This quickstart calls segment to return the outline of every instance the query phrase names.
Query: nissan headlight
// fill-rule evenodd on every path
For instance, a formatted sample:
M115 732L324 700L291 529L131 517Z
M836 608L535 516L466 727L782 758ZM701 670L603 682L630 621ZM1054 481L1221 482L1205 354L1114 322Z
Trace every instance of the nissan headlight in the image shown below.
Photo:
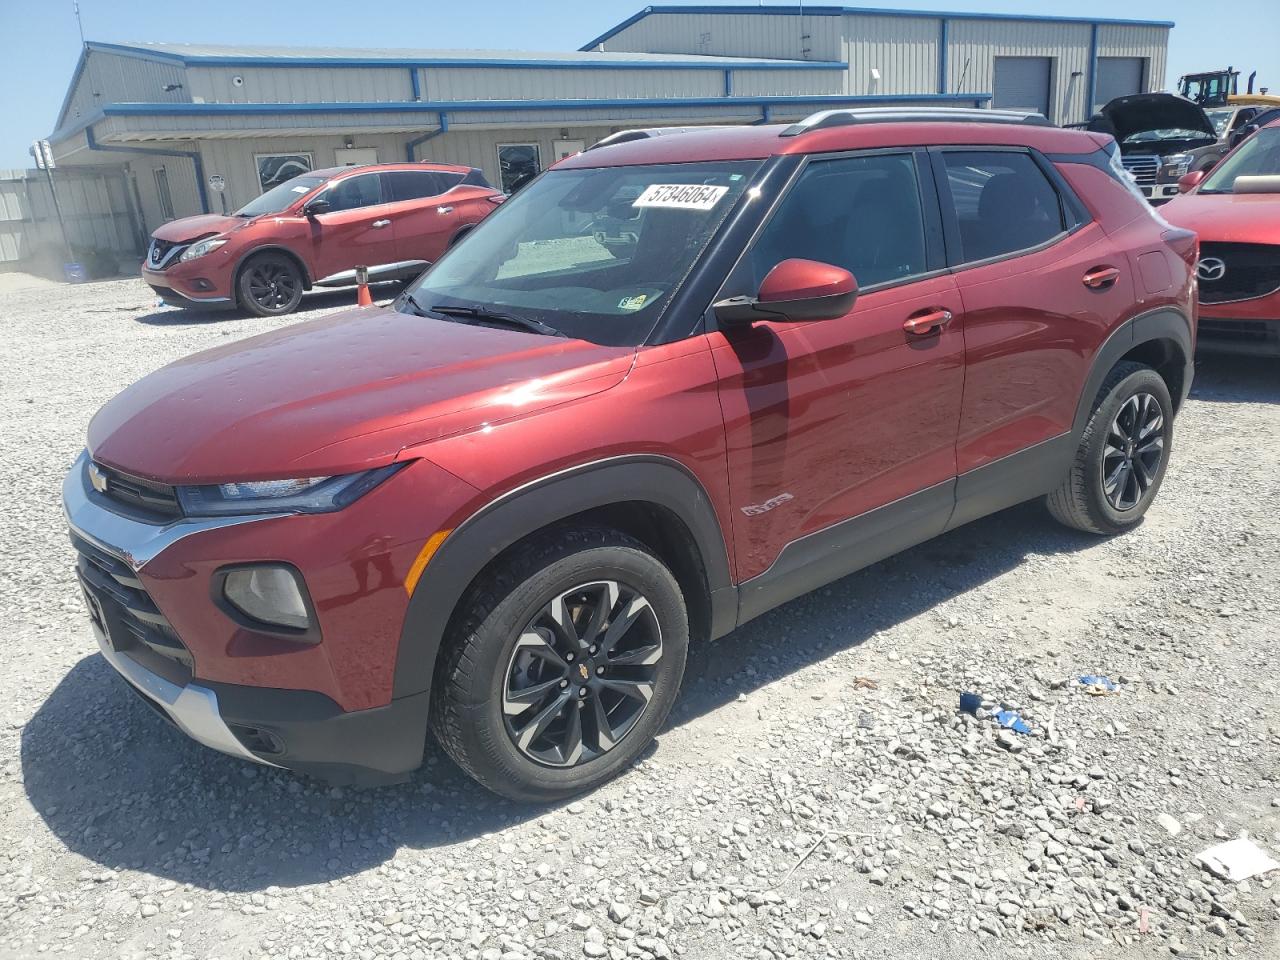
M299 513L312 514L332 512L342 509L370 491L403 467L405 463L395 463L382 468L347 475L255 481L241 481L218 484L177 487L177 493L185 515L192 517L222 516L267 513Z
M1167 176L1174 177L1180 177L1186 174L1189 170L1194 158L1190 153L1178 153L1165 156L1162 163L1162 173Z
M228 238L211 237L192 244L180 255L180 260L185 261L193 260L204 256L220 248L228 242Z

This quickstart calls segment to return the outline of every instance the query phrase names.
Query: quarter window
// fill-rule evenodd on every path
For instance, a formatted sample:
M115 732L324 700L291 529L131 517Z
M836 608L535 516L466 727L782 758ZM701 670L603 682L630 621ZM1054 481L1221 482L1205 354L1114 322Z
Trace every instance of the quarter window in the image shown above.
M1017 152L947 151L942 154L951 199L960 234L961 262L973 262L1001 256L1039 246L1066 231L1062 202L1054 186L1029 154Z
M379 177L376 173L348 178L334 185L324 196L330 203L330 211L333 212L360 208L377 204L382 202Z
M772 268L784 259L801 258L832 264L851 271L862 288L906 279L927 272L925 226L915 160L909 153L833 159L810 163L765 227L749 256L756 288Z

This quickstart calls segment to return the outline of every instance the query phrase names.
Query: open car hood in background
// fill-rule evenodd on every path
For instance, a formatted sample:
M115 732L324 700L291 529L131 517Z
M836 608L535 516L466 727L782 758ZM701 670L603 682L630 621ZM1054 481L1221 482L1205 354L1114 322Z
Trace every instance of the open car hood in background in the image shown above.
M1087 125L1090 131L1112 134L1120 142L1138 133L1155 130L1182 130L1202 132L1207 139L1217 140L1216 130L1201 106L1187 99L1169 93L1149 93L1132 95L1114 99L1107 103Z

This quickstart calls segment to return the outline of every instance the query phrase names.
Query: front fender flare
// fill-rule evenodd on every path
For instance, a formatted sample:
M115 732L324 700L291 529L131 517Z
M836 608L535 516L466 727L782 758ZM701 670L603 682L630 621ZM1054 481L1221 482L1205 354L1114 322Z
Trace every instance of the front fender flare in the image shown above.
M672 458L653 455L620 456L575 467L526 483L487 504L456 527L429 562L410 599L400 638L394 679L393 698L407 697L431 689L437 655L456 606L474 579L489 562L514 543L558 521L594 508L629 502L648 503L668 510L682 521L701 555L711 605L713 637L732 630L737 612L725 538L707 491L690 471Z

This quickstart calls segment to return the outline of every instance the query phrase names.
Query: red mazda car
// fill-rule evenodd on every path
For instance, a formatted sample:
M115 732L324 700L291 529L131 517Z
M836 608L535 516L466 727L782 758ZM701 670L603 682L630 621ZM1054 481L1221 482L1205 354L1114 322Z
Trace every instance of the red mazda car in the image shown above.
M316 170L279 184L229 216L207 214L171 221L155 231L141 272L143 278L164 301L176 305L233 304L258 315L283 315L296 309L305 290L355 284L355 267L368 266L371 280L412 279L496 207L503 198L476 168L432 163L404 163Z
M1198 268L1200 313L1202 320L1200 345L1207 350L1280 357L1280 121L1275 121L1247 138L1208 174L1194 173L1182 179L1184 193L1160 211L1169 222L1197 232L1202 245Z
M421 763L429 729L468 773L504 795L543 801L587 789L627 767L659 731L681 685L687 649L890 554L1018 502L1042 497L1059 521L1094 534L1117 534L1138 524L1159 490L1171 452L1175 415L1193 379L1195 235L1159 221L1125 174L1112 139L995 111L849 111L824 112L796 125L700 130L609 145L569 158L527 185L386 308L368 307L299 324L193 356L150 374L102 407L63 489L83 589L103 656L155 710L197 741L246 760L336 778L401 779Z

